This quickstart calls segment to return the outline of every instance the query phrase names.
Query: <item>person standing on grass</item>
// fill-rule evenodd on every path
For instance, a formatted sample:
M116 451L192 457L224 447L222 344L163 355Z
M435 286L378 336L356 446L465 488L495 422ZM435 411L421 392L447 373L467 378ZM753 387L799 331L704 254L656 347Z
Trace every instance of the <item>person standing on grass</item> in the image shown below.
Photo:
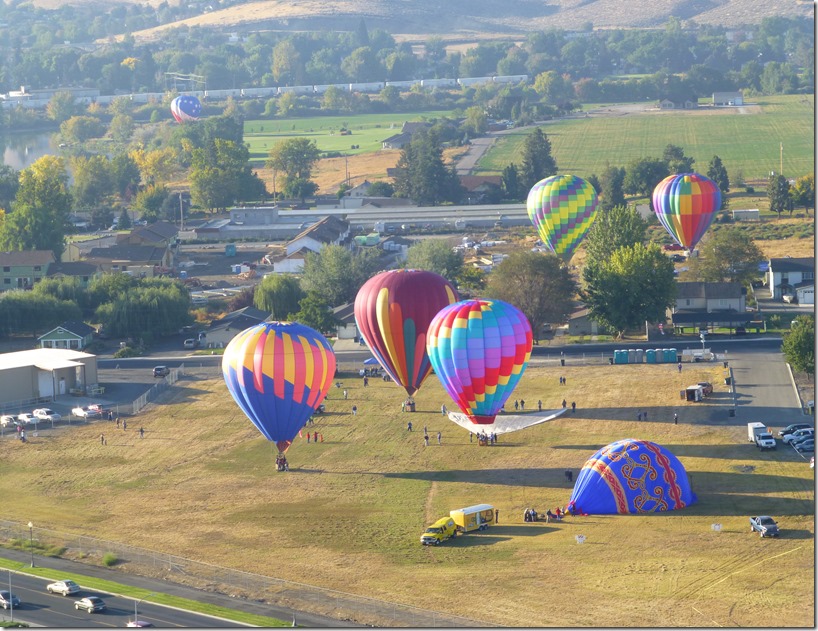
M140 427L139 432L140 438L144 438L144 428L142 427Z
M437 436L437 440L439 445L442 445L442 432L438 431Z
M100 434L100 443L101 445L105 445L105 438L104 434Z
M357 415L357 407L358 406L354 405L352 407L352 413L354 416Z
M428 446L429 444L429 438L428 434L425 434L424 437L424 446Z

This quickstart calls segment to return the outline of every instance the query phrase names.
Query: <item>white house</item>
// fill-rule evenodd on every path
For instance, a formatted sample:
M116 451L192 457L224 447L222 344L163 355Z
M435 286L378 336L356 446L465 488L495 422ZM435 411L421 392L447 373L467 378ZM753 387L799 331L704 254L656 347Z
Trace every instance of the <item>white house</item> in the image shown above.
M286 273L297 274L302 272L304 267L306 254L313 251L307 247L303 247L298 250L287 255L283 258L274 262L273 267L274 273Z
M714 106L737 106L744 105L743 94L739 91L735 91L733 92L714 92L712 98L712 102Z
M741 210L731 210L732 216L733 221L745 221L749 220L754 221L760 221L759 209L743 209Z
M796 296L800 304L814 304L814 291L815 257L806 258L778 258L770 259L769 263L767 283L773 299L782 300L784 295Z
M304 230L291 240L286 247L286 252L288 256L304 248L317 253L326 245L341 245L350 238L350 224L330 214Z

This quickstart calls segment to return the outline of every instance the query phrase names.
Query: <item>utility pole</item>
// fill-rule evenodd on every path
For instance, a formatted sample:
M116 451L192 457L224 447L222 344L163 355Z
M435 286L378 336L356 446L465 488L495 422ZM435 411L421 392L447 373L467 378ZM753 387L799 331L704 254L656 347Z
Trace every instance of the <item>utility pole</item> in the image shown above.
M780 165L779 174L783 176L783 142L780 142Z

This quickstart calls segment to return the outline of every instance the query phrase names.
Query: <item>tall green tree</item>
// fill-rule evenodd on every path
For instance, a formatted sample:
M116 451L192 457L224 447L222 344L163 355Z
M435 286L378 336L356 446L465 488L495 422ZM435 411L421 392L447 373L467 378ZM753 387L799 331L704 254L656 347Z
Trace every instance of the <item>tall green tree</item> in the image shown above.
M600 191L599 190L600 204L600 210L608 210L618 206L625 206L626 202L623 188L625 176L625 168L609 165L605 169L599 179Z
M722 162L721 158L715 154L709 163L706 175L718 185L721 193L721 209L727 208L728 203L727 194L730 189L730 181L728 173Z
M787 362L798 372L804 372L811 376L815 375L815 321L812 315L800 315L793 322L789 332L785 334L782 345L782 349Z
M520 170L520 183L526 194L536 183L545 178L556 174L558 170L556 162L551 153L551 142L538 126L525 139L522 152L522 164Z
M611 255L620 248L646 243L647 223L634 208L622 205L598 212L596 217L584 240L586 252L586 267L599 265L610 259Z
M128 291L115 297L113 301L104 303L97 308L95 317L111 335L150 338L157 335L169 335L175 333L181 327L189 323L190 294L180 283L168 279L156 278L154 279L141 279Z
M409 269L419 269L434 272L442 276L454 284L463 267L463 257L458 253L454 252L445 240L428 239L420 241L409 248L405 265Z
M739 227L721 227L702 242L699 247L699 256L692 261L691 270L693 275L697 280L707 282L736 282L746 285L760 276L759 265L765 258L763 253L748 234Z
M358 291L363 284L379 267L378 255L373 249L358 250L354 253L341 246L331 245L322 248L318 253L307 253L300 286L307 292L316 292L324 297L332 308L354 301Z
M81 207L92 207L98 205L104 199L115 193L110 161L105 155L92 155L90 156L78 156L70 158L70 163L73 176L74 184L71 190L75 203Z
M0 294L0 335L21 334L29 333L34 337L57 326L67 320L82 320L82 314L79 306L71 300L62 300L46 293L39 293L32 291L9 291Z
M396 168L396 175L394 179L394 186L397 195L410 198L419 205L435 205L447 201L456 202L462 197L462 189L453 168L447 168L443 161L442 150L436 133L426 130L418 130L408 144L403 147Z
M683 149L681 147L671 144L667 144L663 152L663 159L667 164L671 174L689 173L693 171L693 165L695 161L692 157L685 156Z
M673 263L656 244L645 245L637 244L616 249L608 260L597 266L587 267L583 277L581 296L588 308L591 319L617 333L620 340L625 331L643 327L645 322L664 322L666 309L674 303L676 292Z
M789 182L785 177L779 174L771 177L768 183L767 193L770 210L777 213L780 219L781 213L786 210L790 201Z
M334 316L332 308L324 296L313 291L308 293L300 302L298 311L291 316L293 320L310 327L325 335L334 334L339 323L338 319Z
M276 179L279 172L283 175L280 186L276 184L276 190L285 190L292 186L297 181L310 182L313 168L320 158L320 152L315 142L306 138L290 138L275 144L270 151L265 165L274 171ZM299 186L300 191L304 186Z
M565 323L573 307L577 286L568 269L556 255L525 251L512 253L498 265L494 269L489 276L485 295L502 300L514 305L522 311L528 319L534 333L534 339L538 340L544 323Z
M252 171L249 164L249 150L245 144L216 138L210 147L193 149L190 172L191 198L193 204L208 209L222 210L239 200L250 200L263 198L265 191L264 185Z
M0 166L0 209L8 211L11 207L12 200L14 200L19 189L19 172L12 167L4 164Z
M32 249L51 250L59 261L65 248L65 235L70 228L69 217L72 206L72 199L68 186L68 178L64 161L58 157L47 155L35 161L32 165L20 172L20 185L12 205L13 212L7 215L0 233L0 249L13 250L27 250Z
M515 163L511 163L502 170L502 184L506 199L514 200L521 199L522 195L518 169Z
M298 279L292 276L281 274L267 274L256 287L253 299L255 307L264 311L269 311L274 320L286 320L299 309L299 303L305 296Z
M655 158L642 158L631 161L627 166L625 177L623 183L623 188L626 194L644 196L650 196L657 184L670 174L666 161Z

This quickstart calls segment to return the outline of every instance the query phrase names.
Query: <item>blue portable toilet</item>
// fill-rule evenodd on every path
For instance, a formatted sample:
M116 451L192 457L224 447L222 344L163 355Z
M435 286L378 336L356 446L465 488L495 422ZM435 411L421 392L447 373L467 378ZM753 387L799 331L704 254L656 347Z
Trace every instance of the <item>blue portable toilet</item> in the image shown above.
M182 279L186 279L188 275L186 270L181 270L179 273L179 278Z
M665 349L665 355L666 361L672 363L676 363L678 360L677 351L674 347L673 349Z
M614 364L623 364L627 363L627 351L615 350L614 353Z
M646 352L646 363L651 364L655 364L656 362L656 351L653 349L648 349Z
M236 245L232 243L230 243L225 245L225 256L229 257L233 257L236 256Z

